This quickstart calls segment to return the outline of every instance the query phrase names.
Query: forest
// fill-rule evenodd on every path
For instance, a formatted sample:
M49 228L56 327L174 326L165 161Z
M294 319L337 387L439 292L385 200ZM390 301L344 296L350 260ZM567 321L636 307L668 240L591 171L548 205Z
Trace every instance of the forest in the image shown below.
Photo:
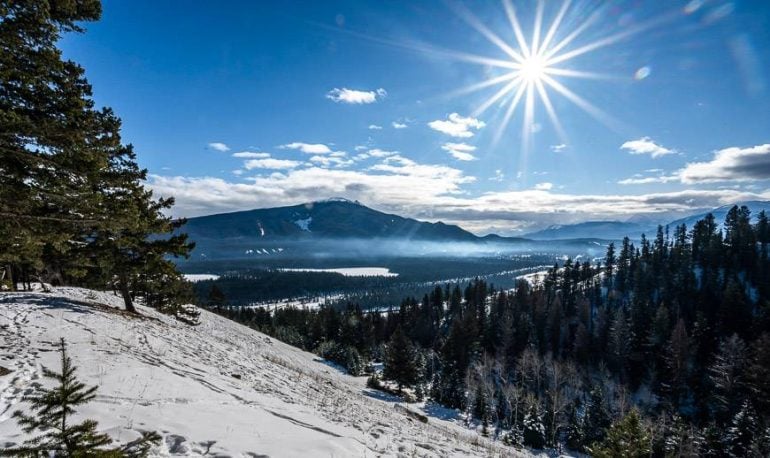
M747 207L732 207L722 226L710 215L691 227L659 228L653 240L643 236L637 246L627 238L617 247L610 243L603 262L595 265L568 260L551 268L541 284L518 283L514 290L500 290L482 280L436 287L421 299L405 298L399 308L385 313L366 313L355 303L340 311L333 308L268 310L227 306L223 291L212 287L206 304L214 311L343 365L351 374L371 373L370 387L397 387L406 399L426 400L459 410L485 434L528 447L567 449L605 456L766 456L770 451L770 264L767 257L770 228L764 211L753 219ZM382 374L374 374L369 366L374 361L385 362Z

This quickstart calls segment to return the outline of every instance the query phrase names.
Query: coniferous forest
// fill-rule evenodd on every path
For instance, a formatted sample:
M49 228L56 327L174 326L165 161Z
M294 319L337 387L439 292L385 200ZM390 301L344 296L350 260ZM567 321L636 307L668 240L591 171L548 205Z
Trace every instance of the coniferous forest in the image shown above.
M627 238L618 246L610 244L603 262L595 265L568 260L552 268L540 285L521 281L514 290L499 290L481 280L438 287L421 299L407 298L389 313L365 312L353 303L342 311L327 307L317 310L286 308L273 311L226 306L226 296L216 287L209 293L208 306L217 312L338 363L354 374L364 374L372 361L384 361L383 381L375 374L370 377L370 387L395 387L408 399L429 401L462 411L485 434L528 447L566 448L599 456L767 456L770 450L770 265L768 258L770 228L764 212L753 218L746 206L730 209L723 226L710 215L690 229L679 225L671 232L660 227L653 240L643 236L636 245Z

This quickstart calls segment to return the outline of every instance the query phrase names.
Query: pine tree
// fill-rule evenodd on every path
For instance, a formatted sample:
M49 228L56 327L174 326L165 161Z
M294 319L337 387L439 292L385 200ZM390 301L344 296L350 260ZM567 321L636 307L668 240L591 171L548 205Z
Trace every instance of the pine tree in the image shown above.
M600 441L605 437L607 428L611 425L611 420L607 404L604 397L603 391L601 387L595 387L591 392L586 408L586 417L584 421L585 443L589 444Z
M23 398L30 403L34 414L29 415L19 410L13 414L23 431L29 434L38 431L42 434L24 442L20 447L0 450L0 455L15 456L61 455L74 457L85 456L102 456L106 457L131 456L146 456L152 443L159 443L160 437L155 433L145 433L140 439L120 448L105 449L112 441L108 435L97 432L97 421L89 420L76 424L70 424L71 417L75 412L75 407L85 404L95 397L97 386L87 387L75 377L76 368L67 354L65 340L61 339L59 344L61 357L61 372L57 373L43 366L43 376L52 379L58 383L56 387L51 389L39 388L37 393Z
M734 334L721 343L713 364L709 367L708 374L713 387L714 408L718 416L724 419L727 414L735 411L738 407L739 400L744 390L746 367L748 363L748 350L744 341Z
M539 407L536 403L533 403L525 415L523 421L523 441L524 445L537 449L540 449L544 447L546 443L546 428Z
M6 272L30 271L43 280L43 273L102 287L116 279L128 310L133 311L133 297L139 284L160 282L173 303L176 292L170 285L181 285L178 281L166 282L170 273L180 277L168 256L186 256L193 247L178 230L184 221L171 219L164 214L173 204L173 199L155 199L144 186L148 171L139 168L133 148L123 144L120 136L121 120L108 108L96 109L84 70L74 62L65 60L56 45L65 32L83 32L80 22L97 20L102 13L99 0L57 1L32 0L23 2L2 0L0 4L0 191L0 262Z
M630 458L644 458L650 455L650 446L651 440L648 432L642 423L640 415L636 409L632 409L621 421L612 425L607 434L607 436L602 442L591 447L590 453L597 458L615 458L619 457Z
M222 291L216 284L212 283L210 290L207 297L206 304L207 306L212 307L224 305L226 302L226 296Z
M399 326L392 336L386 351L386 357L384 363L384 378L397 382L399 393L404 386L410 386L416 382L418 377L418 371L414 348L411 342L403 332Z
M724 435L724 445L730 457L743 457L750 456L751 447L759 430L759 420L751 403L747 399L733 418Z

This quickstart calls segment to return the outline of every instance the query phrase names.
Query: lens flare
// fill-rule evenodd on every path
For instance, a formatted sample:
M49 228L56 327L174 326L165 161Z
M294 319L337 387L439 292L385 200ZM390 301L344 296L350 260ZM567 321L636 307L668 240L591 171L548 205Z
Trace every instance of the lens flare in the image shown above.
M466 94L499 85L503 85L473 111L473 116L479 116L495 104L502 103L506 104L503 117L493 138L494 143L498 142L519 106L523 105L522 130L522 149L525 156L532 144L531 137L534 132L536 106L542 106L562 143L567 143L566 136L553 103L551 93L559 95L613 130L620 130L620 123L600 109L568 88L564 80L572 78L593 79L619 79L615 76L594 72L563 68L564 64L584 55L614 44L640 33L671 19L670 15L660 17L635 25L625 27L622 31L575 46L584 32L599 21L605 13L605 7L600 7L588 15L575 13L574 17L583 17L580 21L566 20L572 12L572 0L564 0L556 13L552 22L545 28L543 22L545 0L537 0L533 21L532 33L530 37L525 36L517 11L511 0L502 0L503 7L515 37L515 42L509 43L502 39L466 8L459 5L454 6L455 11L467 23L503 52L508 60L462 54L462 60L502 69L505 73L460 89L454 94ZM571 30L564 26L568 23L572 25Z

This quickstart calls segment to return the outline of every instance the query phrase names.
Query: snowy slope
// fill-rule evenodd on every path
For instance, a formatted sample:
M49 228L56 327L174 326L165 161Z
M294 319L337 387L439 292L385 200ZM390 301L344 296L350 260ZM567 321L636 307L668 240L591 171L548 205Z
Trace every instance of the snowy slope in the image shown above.
M137 431L152 429L162 434L164 440L156 455L302 456L325 457L360 456L516 456L517 452L491 444L462 426L432 417L426 425L410 417L393 401L371 395L364 387L364 379L347 376L320 361L317 357L208 312L202 312L200 326L192 328L140 306L141 318L119 311L121 301L111 294L73 288L57 288L51 293L0 293L0 366L14 371L0 378L0 445L18 443L24 439L11 415L14 410L26 407L19 399L37 383L49 383L41 378L41 364L58 370L58 355L53 348L59 337L65 337L83 382L100 385L96 400L83 407L80 413L99 422L99 428L121 443L137 437Z

